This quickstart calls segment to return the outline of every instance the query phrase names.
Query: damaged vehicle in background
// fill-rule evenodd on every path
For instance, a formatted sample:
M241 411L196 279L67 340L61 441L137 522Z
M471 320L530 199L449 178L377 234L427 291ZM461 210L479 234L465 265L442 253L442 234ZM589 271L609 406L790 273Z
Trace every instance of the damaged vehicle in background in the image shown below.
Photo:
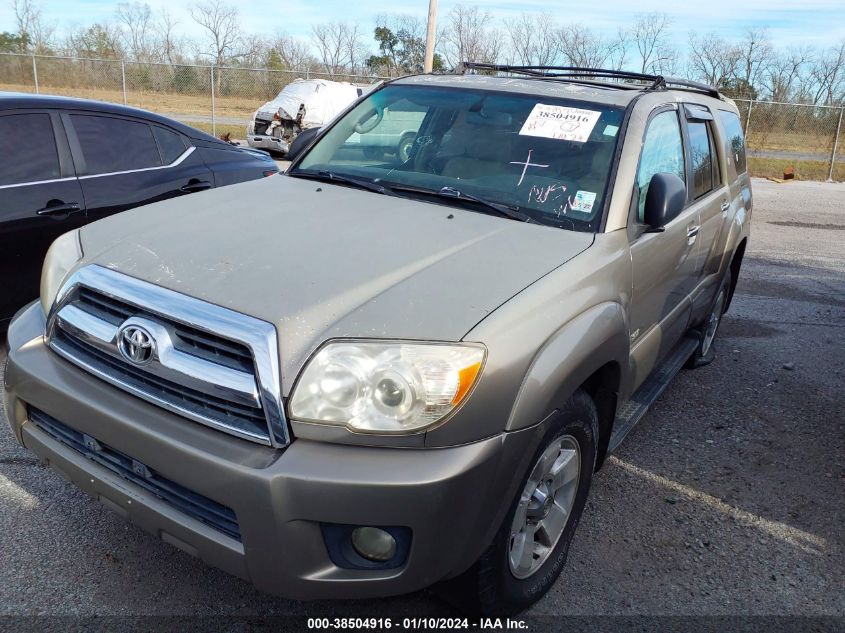
M250 147L283 153L287 153L292 141L305 129L322 127L362 95L367 89L343 82L337 82L321 79L297 79L282 90L274 99L266 103L255 112L253 119L247 127L247 141Z

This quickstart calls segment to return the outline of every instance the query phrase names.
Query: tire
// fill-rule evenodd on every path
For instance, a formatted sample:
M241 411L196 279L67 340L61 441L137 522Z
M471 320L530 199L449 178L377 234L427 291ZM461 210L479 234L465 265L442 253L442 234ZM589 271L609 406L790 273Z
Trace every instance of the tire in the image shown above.
M552 586L560 574L567 558L568 550L585 505L595 465L598 421L595 404L585 392L577 391L560 410L559 414L551 421L531 461L528 472L521 478L518 493L492 543L476 563L461 576L441 584L439 593L463 612L473 615L507 616L520 612L541 598ZM546 455L555 453L560 450L552 465L562 464L558 472L578 473L570 492L565 495L566 485L552 493L551 510L529 493L541 462ZM531 521L531 513L538 517L546 510L545 518L536 518L538 527L549 519L551 524L559 523L560 509L571 492L571 505L556 540L541 527L536 528L534 539L545 542L545 552L539 556L533 551L529 566L519 566L513 559L523 562L528 558L519 556L518 542L526 543L520 532L514 535L514 529L522 523L522 516L526 516L526 529ZM574 466L564 451L576 451L578 463ZM526 496L531 498L527 513L523 515Z
M715 359L715 348L714 341L729 300L732 282L732 270L728 268L716 293L707 316L701 326L699 343L695 350L686 363L686 368L698 368L709 364Z
M402 163L407 162L410 158L410 153L413 147L416 136L415 134L405 134L400 140L397 146L396 153L398 160Z

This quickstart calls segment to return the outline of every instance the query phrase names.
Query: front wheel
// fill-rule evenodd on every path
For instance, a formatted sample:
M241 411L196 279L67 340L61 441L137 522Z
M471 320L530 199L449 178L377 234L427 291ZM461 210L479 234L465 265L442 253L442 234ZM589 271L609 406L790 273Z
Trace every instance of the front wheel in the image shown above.
M541 598L556 581L565 563L569 547L584 508L595 464L598 417L594 403L586 393L578 391L569 400L550 424L533 458L510 509L492 544L475 565L461 576L445 585L450 600L462 610L484 615L510 615L520 612Z

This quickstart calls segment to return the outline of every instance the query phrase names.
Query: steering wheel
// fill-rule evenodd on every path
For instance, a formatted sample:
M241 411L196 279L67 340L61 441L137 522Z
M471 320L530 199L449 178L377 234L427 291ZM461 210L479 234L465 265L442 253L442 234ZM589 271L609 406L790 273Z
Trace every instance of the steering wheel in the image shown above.
M353 127L354 131L359 134L365 134L370 132L382 122L384 115L384 107L376 106L366 115L366 119L362 117Z

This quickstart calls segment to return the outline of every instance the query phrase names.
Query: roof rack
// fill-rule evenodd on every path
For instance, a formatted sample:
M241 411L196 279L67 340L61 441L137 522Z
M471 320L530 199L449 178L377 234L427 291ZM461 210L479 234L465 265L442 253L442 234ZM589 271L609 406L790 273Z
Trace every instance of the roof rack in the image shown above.
M464 62L462 65L464 70L505 72L538 78L559 79L563 78L582 79L627 79L646 83L645 90L664 90L671 86L676 86L701 92L716 98L721 98L718 88L698 82L679 78L666 77L659 75L609 69L589 68L568 66L516 65L508 65L474 62Z

